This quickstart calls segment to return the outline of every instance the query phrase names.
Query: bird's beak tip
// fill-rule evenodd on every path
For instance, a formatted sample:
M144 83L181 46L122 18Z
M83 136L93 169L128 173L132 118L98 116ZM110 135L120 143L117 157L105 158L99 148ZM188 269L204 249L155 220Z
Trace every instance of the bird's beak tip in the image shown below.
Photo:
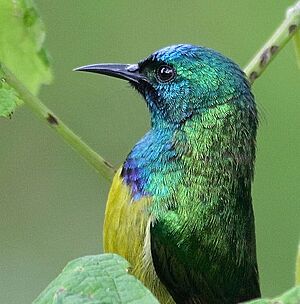
M72 71L74 72L78 71L82 71L82 67L75 67L77 68L73 68Z

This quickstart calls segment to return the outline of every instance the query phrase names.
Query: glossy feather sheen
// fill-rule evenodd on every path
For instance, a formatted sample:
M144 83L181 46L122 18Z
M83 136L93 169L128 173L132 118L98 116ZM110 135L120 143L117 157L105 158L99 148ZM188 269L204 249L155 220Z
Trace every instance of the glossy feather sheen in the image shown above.
M254 221L251 197L251 183L253 178L257 121L256 107L248 83L239 67L227 58L210 49L186 45L179 45L166 48L155 53L139 64L141 72L150 80L151 86L138 89L144 96L151 114L152 128L136 145L129 154L122 168L116 175L109 195L105 218L104 233L105 251L118 253L128 259L133 267L132 272L149 287L162 303L168 303L171 299L166 289L177 303L236 303L260 296L256 256ZM176 77L171 83L159 83L155 77L155 70L161 63L170 65L176 68Z

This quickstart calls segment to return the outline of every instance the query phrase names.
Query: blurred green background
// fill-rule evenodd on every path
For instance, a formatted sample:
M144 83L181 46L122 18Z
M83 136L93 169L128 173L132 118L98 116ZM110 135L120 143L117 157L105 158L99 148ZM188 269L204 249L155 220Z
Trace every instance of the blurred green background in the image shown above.
M55 78L52 85L42 88L40 96L49 107L103 156L115 165L120 165L136 141L145 133L149 126L147 110L142 99L125 82L95 75L73 73L72 68L84 64L102 62L115 62L134 63L157 49L167 45L184 42L208 46L217 49L243 66L269 36L282 20L285 10L293 1L256 0L224 1L199 0L195 1L156 1L40 0L36 2L47 29L46 44L53 58L53 67ZM17 111L11 120L1 119L0 178L0 272L0 303L30 303L38 294L61 270L69 260L81 256L101 252L103 215L109 184L100 177L45 124L39 120L24 106ZM258 142L256 172L253 193L257 232L258 258L263 296L277 295L294 284L294 264L300 229L300 139L300 72L297 68L292 43L275 60L261 79L256 82L253 89L261 114Z

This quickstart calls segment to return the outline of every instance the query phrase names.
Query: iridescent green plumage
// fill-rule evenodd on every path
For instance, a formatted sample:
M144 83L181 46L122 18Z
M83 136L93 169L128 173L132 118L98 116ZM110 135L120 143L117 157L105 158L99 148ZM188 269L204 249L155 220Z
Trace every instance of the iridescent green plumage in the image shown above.
M160 296L157 285L152 285L146 274L154 267L155 273L177 303L236 303L260 296L256 256L254 222L251 197L251 184L253 177L255 154L255 142L257 123L257 111L248 83L242 71L229 59L210 49L188 45L178 45L165 48L153 54L137 65L94 65L82 69L127 79L144 97L151 113L152 128L137 144L129 154L117 178L128 190L129 195L117 195L121 188L114 188L110 197L106 215L105 238L106 250L124 255L134 267L140 265L135 272L156 295ZM136 247L140 254L136 255L129 251L138 243L141 245ZM123 236L119 243L115 241L119 234ZM141 209L136 207L147 200ZM134 217L133 222L123 217Z

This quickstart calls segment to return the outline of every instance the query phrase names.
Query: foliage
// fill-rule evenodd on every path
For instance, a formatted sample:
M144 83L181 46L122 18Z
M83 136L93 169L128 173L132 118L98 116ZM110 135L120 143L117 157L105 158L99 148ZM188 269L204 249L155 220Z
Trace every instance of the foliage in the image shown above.
M147 288L133 276L128 273L129 264L126 260L119 256L114 254L100 254L102 255L86 256L69 262L62 272L41 294L33 303L35 304L82 303L96 304L105 303L159 303Z
M291 289L280 296L273 299L261 299L255 300L248 302L245 303L250 304L299 304L300 294L300 286L298 286Z
M51 74L48 57L43 45L45 33L43 24L31 0L9 1L2 0L0 3L0 39L1 43L0 52L0 60L1 64L5 64L23 83L33 94L37 94L41 84L51 82ZM21 102L15 90L8 85L0 70L1 83L0 84L0 116L8 117Z

